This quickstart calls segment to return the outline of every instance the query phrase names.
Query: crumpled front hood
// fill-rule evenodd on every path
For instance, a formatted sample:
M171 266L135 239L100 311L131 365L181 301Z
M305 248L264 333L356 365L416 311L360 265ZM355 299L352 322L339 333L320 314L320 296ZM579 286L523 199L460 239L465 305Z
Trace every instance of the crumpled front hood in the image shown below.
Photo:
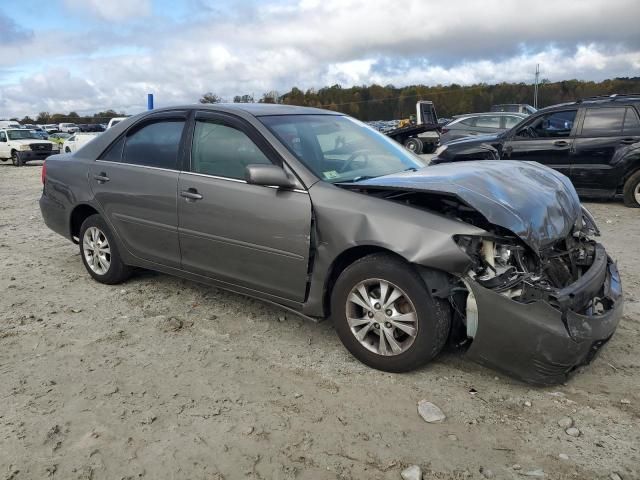
M469 161L430 166L414 172L403 172L354 183L359 187L390 188L406 191L420 191L453 195L479 212L491 223L509 230L519 237L536 252L548 245L568 236L577 220L582 216L581 207L576 191L567 177L536 162L498 160L494 161Z

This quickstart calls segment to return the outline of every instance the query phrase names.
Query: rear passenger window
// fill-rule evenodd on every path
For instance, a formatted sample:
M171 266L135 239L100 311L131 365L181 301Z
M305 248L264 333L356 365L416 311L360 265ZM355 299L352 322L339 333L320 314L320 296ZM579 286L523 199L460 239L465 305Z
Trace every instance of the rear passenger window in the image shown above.
M582 136L593 136L616 135L621 134L625 115L625 108L615 108L609 108L587 109L582 130Z
M194 173L198 173L236 179L245 179L245 167L250 164L271 164L270 160L263 153L244 132L235 128L213 120L202 121L198 120L195 127L192 150L191 169Z
M476 124L476 118L471 117L460 121L459 123L468 126L475 126Z
M183 120L168 120L149 124L137 130L132 134L126 137L122 158L125 163L169 169L177 169L177 159L184 122Z
M626 135L640 135L640 121L636 112L634 108L627 108L625 118L623 132Z

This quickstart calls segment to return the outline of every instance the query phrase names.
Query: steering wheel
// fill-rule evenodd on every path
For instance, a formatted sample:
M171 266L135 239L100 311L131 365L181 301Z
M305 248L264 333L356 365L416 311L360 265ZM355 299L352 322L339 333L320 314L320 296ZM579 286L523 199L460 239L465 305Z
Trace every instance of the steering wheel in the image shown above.
M369 157L365 150L361 150L353 153L338 171L338 173L343 173L349 170L349 168L356 159L361 156L364 158L365 167L369 161Z
M528 137L533 138L539 137L538 136L537 131L531 126L527 126L526 128L525 126L525 131Z

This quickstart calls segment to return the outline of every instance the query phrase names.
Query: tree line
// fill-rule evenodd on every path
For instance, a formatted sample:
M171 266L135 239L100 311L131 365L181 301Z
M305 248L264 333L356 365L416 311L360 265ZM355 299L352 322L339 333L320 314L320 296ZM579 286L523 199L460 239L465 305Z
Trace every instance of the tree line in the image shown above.
M345 87L337 85L303 91L296 87L283 94L275 90L263 93L257 100L253 94L236 95L231 100L236 103L277 103L324 108L345 113L365 121L407 118L415 112L415 103L419 100L433 100L439 117L448 117L458 114L489 111L492 105L504 103L527 103L533 105L534 86L526 83L503 83L491 85L481 83L468 86L453 84L446 86L439 85L435 86L415 85L402 87L376 85ZM600 82L573 80L554 82L543 80L539 86L538 103L540 108L591 96L630 93L640 93L640 77L625 77L605 80ZM80 115L76 112L58 113L40 112L35 119L25 115L22 119L11 118L22 123L39 124L68 122L79 123L107 123L112 117L127 116L123 113L110 109L89 115ZM198 100L201 104L229 101L212 92L207 92Z
M295 87L281 96L275 91L265 93L256 101L264 103L277 103L324 108L345 113L365 121L374 120L386 120L406 118L415 113L415 103L419 100L432 100L440 117L448 117L459 114L489 111L492 105L507 103L525 103L534 105L534 86L526 83L505 83L490 85L482 83L468 86L454 84L446 86L439 85L435 86L414 85L403 87L372 85L355 86L346 88L338 84L324 88L303 90ZM630 93L640 93L640 77L608 79L600 82L573 80L554 82L544 79L539 85L538 108L568 102L591 96ZM204 103L216 103L223 100L218 96L209 92L200 101ZM253 96L234 97L234 102L254 101ZM206 101L215 97L215 102Z

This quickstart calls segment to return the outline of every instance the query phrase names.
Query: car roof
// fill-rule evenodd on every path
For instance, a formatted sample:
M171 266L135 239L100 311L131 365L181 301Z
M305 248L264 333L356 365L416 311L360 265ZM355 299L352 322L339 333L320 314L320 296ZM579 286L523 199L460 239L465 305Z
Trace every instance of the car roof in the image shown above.
M588 97L571 102L567 102L554 105L538 110L544 112L559 110L569 107L574 107L578 108L584 106L591 108L601 108L618 106L622 106L640 103L640 94L615 94L609 95Z
M530 116L519 112L505 112L501 111L499 112L483 112L455 115L451 118L458 119L467 118L471 117L480 116L517 116L523 118Z
M285 115L344 115L343 113L316 108L291 105L260 103L217 103L215 104L195 104L170 107L148 111L150 113L160 111L181 110L186 109L193 110L191 109L218 111L234 113L244 113L256 117L264 116Z

